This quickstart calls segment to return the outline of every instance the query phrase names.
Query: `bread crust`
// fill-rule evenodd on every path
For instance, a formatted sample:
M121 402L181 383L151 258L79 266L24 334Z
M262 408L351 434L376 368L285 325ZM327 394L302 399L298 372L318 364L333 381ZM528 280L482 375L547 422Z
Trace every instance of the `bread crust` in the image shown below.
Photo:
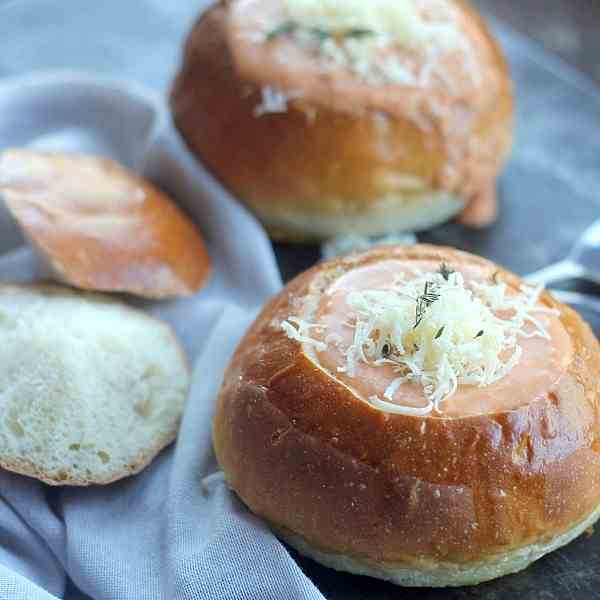
M462 563L452 563L436 561L422 561L417 566L359 559L324 551L309 544L300 536L272 525L272 528L281 539L302 554L336 570L374 577L408 587L450 587L474 585L505 575L518 572L548 553L570 542L594 525L600 515L600 506L584 520L560 535L547 542L536 543L498 555L491 559L476 562Z
M228 40L228 20L231 3L219 2L200 17L187 39L183 61L171 93L171 107L176 125L190 149L243 201L255 212L275 237L299 240L321 238L348 232L375 234L404 229L424 229L453 216L466 204L461 220L475 226L490 224L496 217L495 180L504 163L512 142L513 110L512 86L504 57L494 39L477 13L462 1L449 0L458 7L474 35L477 65L484 84L474 90L458 87L457 97L437 97L435 105L429 106L432 93L398 85L388 87L368 101L352 98L352 91L325 82L318 98L298 80L288 83L293 92L284 112L256 117L256 108L261 102L261 86L275 85L256 68L252 73L243 72ZM429 202L434 194L438 194L439 211L425 209L421 219L414 219L410 209ZM419 114L398 107L402 98L413 93ZM398 180L408 176L422 182L422 189L407 189ZM384 211L386 218L376 218Z
M214 422L214 446L227 480L249 508L279 528L298 536L319 553L342 555L352 560L428 568L437 563L464 565L497 560L532 544L548 544L587 518L600 505L600 437L598 407L600 400L600 346L591 330L576 313L544 291L541 302L560 311L560 319L573 342L573 358L557 385L545 396L513 411L458 418L439 416L417 417L379 412L315 364L281 329L281 321L301 314L326 282L356 267L387 259L444 261L458 267L476 265L515 287L522 280L487 260L449 248L419 245L377 248L323 263L297 277L263 310L242 341L226 373Z
M44 470L32 461L24 460L10 459L0 456L0 467L14 473L34 478L50 486L61 486L88 487L94 485L107 485L137 474L147 467L161 451L171 444L176 438L178 429L174 429L169 435L158 441L156 446L144 453L140 453L131 463L126 470L116 473L112 476L107 478L96 477L83 479L70 476L68 472L64 470L53 473Z
M161 451L171 444L176 439L179 428L178 424L173 429L155 440L155 444L151 447L146 448L131 460L127 468L108 477L99 477L81 478L75 477L65 469L54 472L48 472L34 462L24 458L20 459L7 457L0 454L0 468L22 475L32 477L52 486L72 486L85 487L93 485L105 485L139 473L151 463ZM49 283L26 284L0 283L0 293L5 290L29 290L47 295L70 295L85 299L89 298L113 304L115 301L102 295L88 292L76 292L60 286ZM186 353L180 344L172 327L167 323L144 312L121 303L121 309L134 313L139 317L147 319L149 323L159 323L168 330L174 346L189 376L191 369Z
M174 202L154 186L112 161L104 158L62 153L47 153L28 150L8 150L0 154L0 193L12 215L52 275L62 282L82 289L110 292L123 292L154 298L191 295L200 289L207 281L212 269L210 258L195 226L177 207Z

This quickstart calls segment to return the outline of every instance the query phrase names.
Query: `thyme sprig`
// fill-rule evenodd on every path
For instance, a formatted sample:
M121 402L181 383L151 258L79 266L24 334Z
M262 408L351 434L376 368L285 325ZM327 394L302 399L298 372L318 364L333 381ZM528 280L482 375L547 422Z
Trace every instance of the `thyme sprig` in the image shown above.
M289 34L295 32L298 28L298 24L291 20L283 23L278 26L266 34L266 41L270 41L282 35Z
M455 270L448 264L444 262L442 262L439 269L439 272L446 281L448 281L451 274L455 272Z
M375 35L375 31L365 28L354 28L346 31L342 33L343 37L348 38L360 39L361 38L373 36Z
M416 298L415 319L414 330L418 327L422 321L427 310L432 304L439 300L440 296L439 290L440 284L433 281L425 281L423 293ZM449 281L450 275L456 271L448 263L442 262L438 271L445 281ZM394 360L392 344L385 342L382 347L382 357L389 360ZM436 333L433 340L438 340L444 333L446 325L442 325ZM483 329L477 334L476 339L484 335ZM414 349L417 353L419 349L417 344L414 344Z
M421 322L427 309L441 297L437 291L438 288L434 282L426 281L424 287L424 293L416 298L416 320L413 329L417 328Z
M327 39L334 38L351 39L349 38L359 39L375 35L375 31L365 28L352 28L347 30L337 31L333 31L315 27L303 27L293 20L288 20L279 25L267 33L265 37L266 41L271 41L283 35L290 34L295 32L300 29L307 31L316 37L321 44Z

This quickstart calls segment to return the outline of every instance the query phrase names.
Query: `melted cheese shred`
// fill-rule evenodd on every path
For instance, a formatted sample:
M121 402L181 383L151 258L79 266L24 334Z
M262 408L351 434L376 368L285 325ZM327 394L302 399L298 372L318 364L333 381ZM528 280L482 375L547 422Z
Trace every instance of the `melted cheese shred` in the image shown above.
M281 326L283 330L289 338L297 341L303 344L310 345L314 345L317 350L322 351L326 350L327 344L325 343L310 337L310 328L319 328L320 326L316 324L311 324L301 319L293 317L289 317L287 321L282 322Z
M539 300L541 288L522 285L518 291L508 287L506 283L471 279L467 283L460 272L444 273L428 271L411 274L393 273L393 282L381 289L350 289L345 296L346 327L352 330L350 342L343 350L344 362L336 368L348 378L354 377L360 364L384 368L395 373L382 395L371 395L368 400L372 405L387 412L424 416L432 412L443 413L443 403L455 393L459 386L487 387L503 378L519 364L524 350L519 340L535 337L549 340L551 336L543 315L559 315L556 311L541 304ZM426 402L425 406L408 406L392 402L397 391L407 382L420 384ZM287 321L281 325L289 336L315 345L320 352L323 340L315 340L308 335L309 328L317 326L295 321L297 328Z

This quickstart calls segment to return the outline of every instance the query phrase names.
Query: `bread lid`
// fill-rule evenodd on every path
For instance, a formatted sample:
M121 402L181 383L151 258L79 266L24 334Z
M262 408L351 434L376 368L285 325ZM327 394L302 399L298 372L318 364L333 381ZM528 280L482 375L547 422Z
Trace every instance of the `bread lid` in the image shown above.
M150 184L111 160L97 157L16 149L0 153L0 194L10 212L53 275L69 285L88 290L123 292L154 298L191 295L206 283L211 270L210 259L196 228L166 195Z

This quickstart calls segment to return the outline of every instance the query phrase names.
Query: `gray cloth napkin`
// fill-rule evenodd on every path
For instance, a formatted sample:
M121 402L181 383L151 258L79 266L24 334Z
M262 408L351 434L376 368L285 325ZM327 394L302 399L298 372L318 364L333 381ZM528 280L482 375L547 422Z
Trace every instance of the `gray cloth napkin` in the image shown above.
M156 303L139 301L137 305L171 322L180 337L193 364L193 383L178 440L139 475L105 487L53 489L28 478L0 471L0 600L44 600L52 598L137 599L314 599L323 597L263 523L248 512L227 487L215 461L211 441L211 424L216 398L225 367L241 336L262 304L280 288L281 282L269 241L259 224L198 165L175 133L163 101L138 88L73 74L60 74L8 81L0 85L0 149L16 145L36 148L92 152L112 157L147 175L182 205L203 231L216 271L208 287L191 299ZM4 209L0 205L0 281L27 281L36 278L37 265Z

